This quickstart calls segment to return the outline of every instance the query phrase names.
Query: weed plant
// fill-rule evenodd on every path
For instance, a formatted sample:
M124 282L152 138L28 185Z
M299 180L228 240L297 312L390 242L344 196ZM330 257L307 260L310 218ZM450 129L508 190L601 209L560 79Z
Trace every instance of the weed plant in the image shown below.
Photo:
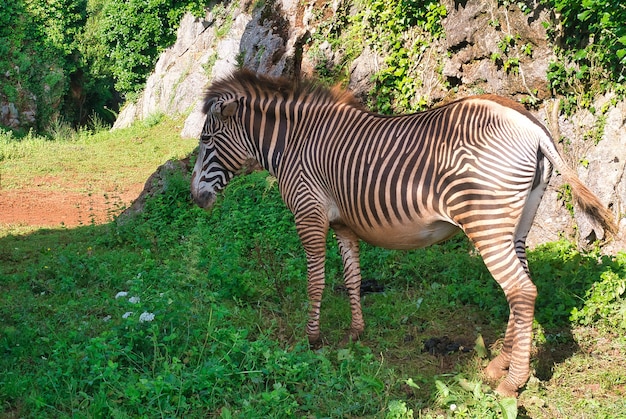
M338 344L349 325L349 307L342 283L341 262L331 233L328 238L327 283L322 312L322 331L328 344L316 351L310 350L304 332L307 318L306 261L290 214L282 203L274 180L264 171L234 178L211 211L200 210L189 201L188 175L175 173L167 179L165 192L151 197L141 213L117 222L59 230L40 230L27 235L5 235L0 242L0 416L19 417L383 417L515 417L515 401L497 398L480 378L487 350L436 355L421 352L426 338L448 336L471 349L481 335L490 344L501 338L508 314L506 300L477 255L463 236L430 248L408 252L397 252L362 245L363 278L381 284L385 290L362 297L367 325L362 341L342 346ZM597 253L582 254L565 241L546 245L530 253L531 268L539 290L536 351L572 346L576 328L597 326L596 336L611 339L624 333L626 256L602 257ZM549 417L550 407L567 411L568 403L586 414L595 415L597 403L585 407L579 398L563 393L557 401L550 398L552 369L548 366L546 376L522 393L523 411ZM615 401L626 379L616 368L625 363L614 357L603 380L604 414L615 417L626 414L626 405ZM563 380L569 365L564 361L554 377ZM624 351L626 341L614 342L612 351ZM565 356L579 369L574 349Z

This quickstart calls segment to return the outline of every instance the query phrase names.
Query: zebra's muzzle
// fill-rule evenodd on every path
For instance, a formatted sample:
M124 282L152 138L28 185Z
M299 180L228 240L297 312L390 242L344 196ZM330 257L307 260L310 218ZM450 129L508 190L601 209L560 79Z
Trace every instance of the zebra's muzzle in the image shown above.
M216 199L216 194L212 192L206 191L202 191L198 193L192 193L192 198L195 204L204 209L208 209L212 207Z

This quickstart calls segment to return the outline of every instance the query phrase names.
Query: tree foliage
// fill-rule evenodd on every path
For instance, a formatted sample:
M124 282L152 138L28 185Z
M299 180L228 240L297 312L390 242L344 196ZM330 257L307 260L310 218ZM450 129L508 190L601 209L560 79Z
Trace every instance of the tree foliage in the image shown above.
M34 0L14 0L0 2L0 73L5 79L0 88L0 101L15 103L18 109L33 108L37 111L38 129L45 130L49 124L61 116L75 125L83 125L96 113L100 118L111 121L115 118L114 110L125 95L134 93L141 88L161 51L174 42L179 21L186 10L198 15L203 14L206 0L48 0L43 2Z
M32 4L24 0L17 0L10 2L1 2L0 7L0 74L4 77L0 89L0 100L16 104L17 108L36 108L41 117L46 118L51 115L50 108L55 106L65 88L63 72L65 56L65 49L59 47L57 26L52 23L50 29L46 28L47 21L42 17L47 14L53 15L57 12L55 3Z
M623 94L621 86L626 80L626 5L620 0L543 0L546 4L556 12L559 28L552 32L559 43L558 53L562 58L552 64L547 76L556 92L570 96L569 107L577 104L584 107L589 106L597 92L611 89Z
M146 76L153 68L159 53L175 41L178 24L184 12L189 11L199 14L203 12L203 1L193 0L131 0L123 2L108 0L91 0L91 17L86 28L82 52L85 58L90 60L98 72L111 76L115 81L115 89L124 94L135 92L141 88Z

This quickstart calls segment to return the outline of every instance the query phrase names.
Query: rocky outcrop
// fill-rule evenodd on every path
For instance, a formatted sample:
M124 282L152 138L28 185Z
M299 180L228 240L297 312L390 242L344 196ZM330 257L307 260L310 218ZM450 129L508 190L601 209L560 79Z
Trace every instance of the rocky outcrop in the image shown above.
M298 2L286 0L284 1L267 1L260 7L253 11L251 20L242 36L239 48L241 54L243 66L258 72L274 76L282 76L293 77L299 74L302 47L307 35L307 31L298 26L295 18L298 8Z
M624 208L626 196L626 104L606 105L611 97L599 98L595 108L604 110L594 115L585 110L568 118L554 118L554 113L545 108L552 103L546 75L550 61L555 59L543 24L549 20L549 12L541 6L523 10L514 5L505 7L495 0L475 1L443 0L448 13L442 23L446 37L433 41L416 67L423 82L417 94L429 98L429 103L439 103L472 94L496 92L534 105L532 112L552 129L557 139L565 137L563 151L574 167L578 167L579 176L621 220L621 235L605 249L613 252L626 248ZM337 13L345 9L341 0L304 4L295 0L268 0L264 2L247 3L221 2L203 20L186 15L181 23L176 44L162 54L139 100L122 111L115 126L122 127L155 113L188 115L182 133L183 137L198 137L204 120L201 110L203 91L212 80L241 65L266 74L291 77L314 75L322 60L337 63L345 59L343 48L310 36L316 29L315 25L335 18ZM593 231L589 223L578 212L573 218L565 206L559 175L553 177L528 240L530 246L564 237L578 239L582 245L603 234ZM365 45L359 56L352 60L349 72L349 86L360 98L367 98L371 88L372 76L385 65L382 54ZM314 47L318 54L308 54Z
M445 45L449 56L445 59L442 74L447 79L448 85L456 88L457 94L466 95L487 92L514 97L528 95L542 99L549 97L546 75L549 62L555 58L552 48L548 43L546 30L543 24L549 21L548 11L539 7L525 14L519 7L500 7L497 2L487 1L473 2L467 1L463 7L460 2L446 2L448 14L443 23L446 34Z
M153 114L160 113L173 115L190 113L189 120L185 125L182 135L186 137L197 137L203 118L198 116L198 104L201 100L203 91L212 79L228 73L236 66L240 39L250 18L247 14L241 12L238 8L229 6L210 13L203 19L196 18L190 14L186 14L180 24L176 43L161 54L154 71L148 79L144 90L137 102L127 104L120 113L113 128L122 128L128 126L137 119L142 120Z
M2 126L17 130L30 128L36 125L36 106L33 98L29 99L19 107L13 102L0 99L0 126Z

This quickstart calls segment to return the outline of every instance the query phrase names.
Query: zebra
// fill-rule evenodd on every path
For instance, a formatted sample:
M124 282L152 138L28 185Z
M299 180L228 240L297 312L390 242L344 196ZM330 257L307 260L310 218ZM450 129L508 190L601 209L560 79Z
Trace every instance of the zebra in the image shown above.
M297 232L306 254L309 309L306 333L312 347L320 341L320 309L325 280L326 239L330 227L334 230L343 264L345 286L348 291L352 316L349 338L356 340L365 328L360 301L359 240L391 249L410 249L433 245L463 231L481 255L487 268L504 291L510 310L502 351L485 367L487 378L501 381L495 391L506 396L515 396L528 379L536 287L531 280L525 250L525 241L554 166L570 186L578 206L604 230L606 237L618 231L613 216L565 163L546 128L521 105L510 99L493 95L471 96L420 113L386 116L367 111L349 91L338 88L328 89L311 80L293 81L265 76L243 69L214 82L209 87L202 106L206 115L191 181L191 197L200 207L211 208L217 195L247 160L253 159L275 177L283 200L293 214Z

